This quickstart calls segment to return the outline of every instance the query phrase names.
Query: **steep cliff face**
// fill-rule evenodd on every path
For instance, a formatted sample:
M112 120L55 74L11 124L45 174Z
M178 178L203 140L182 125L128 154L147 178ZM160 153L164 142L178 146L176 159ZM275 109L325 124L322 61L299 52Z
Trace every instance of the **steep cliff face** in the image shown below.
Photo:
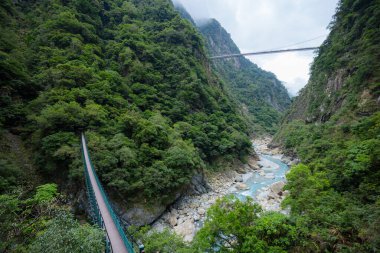
M290 104L290 98L285 88L279 80L272 73L262 70L255 64L243 57L238 57L234 58L213 60L212 65L213 67L221 77L230 91L236 98L241 103L247 108L253 122L257 127L261 127L267 131L272 132L275 128L283 112L287 109ZM203 35L206 41L206 46L210 55L219 55L235 53L240 53L240 51L227 32L218 21L212 19L201 23L199 29Z
M287 176L288 182L287 187L290 191L287 202L291 208L293 217L308 220L307 225L310 246L305 247L318 252L378 252L380 248L380 236L378 226L380 219L379 207L380 185L380 115L379 108L380 96L380 1L341 0L331 26L331 32L319 50L311 69L311 76L308 83L295 100L274 139L273 144L281 145L290 153L295 153L305 163L294 167ZM309 252L305 249L300 251Z
M278 79L272 73L262 70L255 64L243 57L213 60L211 66L222 80L229 91L242 106L242 111L246 113L253 126L254 132L265 132L274 133L282 114L290 106L290 98L286 89ZM204 39L208 55L219 55L235 53L240 53L240 51L226 30L225 30L216 19L194 21L190 15L182 5L177 4L176 8L180 15L198 28Z
M300 94L295 100L288 115L284 121L288 122L296 119L308 122L325 122L329 120L348 121L359 117L371 115L379 109L379 98L380 90L379 86L380 76L379 68L380 64L380 39L379 35L380 11L376 1L342 1L331 25L331 32L327 39L320 48L317 56L311 68L311 77L306 87L301 90Z

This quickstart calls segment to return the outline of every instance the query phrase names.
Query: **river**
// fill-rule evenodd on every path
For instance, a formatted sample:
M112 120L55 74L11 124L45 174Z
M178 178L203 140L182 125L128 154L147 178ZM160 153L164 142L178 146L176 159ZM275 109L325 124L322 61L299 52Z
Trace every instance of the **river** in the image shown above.
M257 201L258 195L267 187L277 182L281 181L285 181L285 175L289 168L289 166L282 161L279 155L273 155L263 154L256 150L256 153L258 153L260 159L258 163L261 167L261 171L252 174L244 180L244 184L250 189L246 190L236 190L233 194L243 201L248 196L252 198Z
M208 182L212 190L206 193L199 195L189 195L184 197L174 205L157 221L153 224L153 228L159 231L167 227L183 237L185 241L191 241L195 235L196 231L200 229L206 217L207 210L217 199L229 194L233 194L243 201L249 196L262 206L264 210L269 210L280 211L286 214L287 210L281 210L281 202L284 198L287 192L282 189L285 184L285 175L289 168L283 160L290 160L283 156L279 150L268 149L269 138L265 139L253 140L253 146L260 160L256 161L252 156L248 164L250 165L243 165L236 170L238 171L230 170L216 172L208 176Z

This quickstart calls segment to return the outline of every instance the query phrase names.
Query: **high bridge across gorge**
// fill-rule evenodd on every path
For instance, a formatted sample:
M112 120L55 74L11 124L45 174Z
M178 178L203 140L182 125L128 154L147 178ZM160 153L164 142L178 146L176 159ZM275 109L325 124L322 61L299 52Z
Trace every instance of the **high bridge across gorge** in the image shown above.
M306 47L304 48L283 49L278 50L260 51L247 53L233 54L229 54L214 56L212 56L208 59L219 59L236 57L243 56L255 55L272 54L282 53L298 51L306 51L315 50L319 48L317 47Z
M114 211L105 191L104 190L92 164L88 151L85 137L83 133L81 137L83 161L84 163L86 184L88 199L90 203L90 215L94 223L104 230L106 234L106 252L121 253L133 253L137 251L143 252L143 246L136 243L131 236L127 236L122 223L117 215ZM283 53L297 51L315 50L319 47L310 47L306 48L285 49L238 54L229 54L210 57L210 59L218 59L236 57L248 55L270 54L277 53Z

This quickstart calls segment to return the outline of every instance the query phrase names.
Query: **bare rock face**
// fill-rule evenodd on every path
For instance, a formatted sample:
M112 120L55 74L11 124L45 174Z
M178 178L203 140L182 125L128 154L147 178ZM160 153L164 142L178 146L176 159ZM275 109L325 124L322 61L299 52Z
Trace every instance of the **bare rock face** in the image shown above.
M330 77L327 82L325 92L328 96L329 97L334 93L341 89L344 85L344 82L347 75L347 70L343 69L338 69L335 74Z
M159 204L155 204L148 207L141 204L136 204L135 206L129 209L121 215L122 219L128 220L130 222L134 225L139 226L150 224L158 218L166 209L166 205Z
M191 180L191 184L190 189L191 193L196 194L203 194L208 192L211 188L206 181L203 174L202 173L198 173L193 176Z

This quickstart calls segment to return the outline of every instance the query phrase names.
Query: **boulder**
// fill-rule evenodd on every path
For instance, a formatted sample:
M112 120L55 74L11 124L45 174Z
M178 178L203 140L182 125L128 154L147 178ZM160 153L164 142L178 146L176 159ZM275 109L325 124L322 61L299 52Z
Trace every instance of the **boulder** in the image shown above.
M207 193L211 188L207 183L205 180L204 176L202 173L198 173L194 175L191 180L190 191L191 193L199 195L202 194Z
M141 204L135 204L134 207L133 207L129 209L121 215L121 218L128 221L130 223L137 226L143 226L151 223L161 216L162 213L166 210L166 206L161 204L157 204L151 205L148 207Z
M173 227L177 225L177 217L175 215L171 215L169 218L169 220L168 220L170 225Z
M206 212L204 208L198 208L198 214L203 216Z
M241 175L237 175L235 178L235 182L243 182L243 176Z
M258 165L257 160L256 158L251 156L251 157L248 158L248 166L252 169L254 170L258 169Z
M285 164L290 165L291 163L291 159L288 157L283 157L282 160Z
M267 196L267 199L270 200L274 200L278 198L278 195L271 191L270 191Z
M249 188L246 184L242 183L237 183L236 186L237 189L240 190L248 190Z
M177 225L184 223L186 219L185 220L185 216L181 216L178 218Z
M237 173L241 174L245 174L248 168L248 171L250 167L248 165L246 166L240 166L236 168Z
M184 241L191 242L195 234L195 227L194 220L192 219L187 219L186 221L181 224L179 224L175 227L174 228L175 233L183 237Z
M281 195L278 193L282 192L284 185L285 187L285 182L281 181L277 182L271 185L270 188L272 191L274 193L278 195Z

